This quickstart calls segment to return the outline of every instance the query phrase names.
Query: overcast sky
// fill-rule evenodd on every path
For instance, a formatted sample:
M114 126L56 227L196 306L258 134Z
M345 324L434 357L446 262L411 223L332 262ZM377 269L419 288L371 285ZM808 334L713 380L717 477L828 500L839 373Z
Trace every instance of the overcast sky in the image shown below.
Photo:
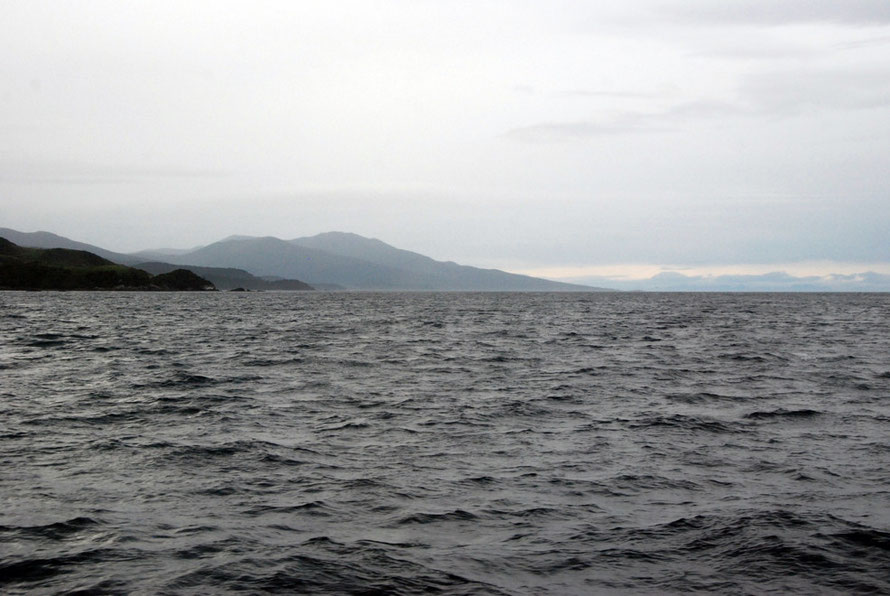
M438 258L511 270L573 274L689 267L697 271L794 270L890 270L890 0L641 0L630 2L411 1L399 2L123 2L0 0L0 225L26 231L45 230L120 251L205 244L233 234L297 237L332 230L353 231Z

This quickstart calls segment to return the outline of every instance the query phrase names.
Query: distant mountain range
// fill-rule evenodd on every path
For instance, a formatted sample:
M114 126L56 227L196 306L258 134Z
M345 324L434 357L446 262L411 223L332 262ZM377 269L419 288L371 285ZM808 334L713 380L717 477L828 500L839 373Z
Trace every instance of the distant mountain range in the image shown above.
M0 227L0 236L20 245L47 248L61 247L89 251L115 262L139 267L152 272L163 272L180 267L190 270L214 283L220 289L229 289L235 285L249 289L303 289L295 285L304 283L314 287L371 290L515 291L604 291L604 288L558 282L490 269L483 269L434 260L422 255L393 247L381 241L349 233L331 232L310 237L285 240L272 237L255 237L233 236L207 246L189 250L165 249L128 254L117 253L45 232L25 233Z
M420 254L396 248L381 241L343 232L332 232L289 240L267 237L231 236L209 245L190 249L163 248L127 254L115 252L47 232L23 232L0 227L0 236L20 246L43 248L63 248L91 252L115 263L137 267L156 276L182 267L212 282L218 289L285 290L330 289L397 290L532 291L709 291L830 292L839 291L890 292L890 275L868 271L849 275L795 276L780 272L757 275L684 275L678 272L663 272L648 279L632 280L603 277L568 278L565 283L435 260Z

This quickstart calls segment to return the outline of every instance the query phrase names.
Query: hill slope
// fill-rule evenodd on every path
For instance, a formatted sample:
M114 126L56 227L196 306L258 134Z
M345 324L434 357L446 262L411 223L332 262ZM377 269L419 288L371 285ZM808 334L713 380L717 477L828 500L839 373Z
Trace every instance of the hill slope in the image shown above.
M41 231L28 233L0 227L0 236L19 246L49 249L58 248L86 251L118 264L133 265L141 260L136 257L107 250L100 247L72 240L49 232Z
M96 289L157 290L210 290L215 289L208 281L189 271L181 269L154 277L142 270L116 264L91 252L60 248L45 249L21 247L0 236L0 289L31 290L92 290Z
M170 262L181 264L187 263L201 266L234 267L246 270L254 275L283 277L300 279L311 285L333 283L349 288L372 289L404 288L419 289L423 287L412 283L410 272L376 265L370 262L298 246L276 238L265 237L261 238L239 238L220 241L190 253L168 258Z
M421 254L394 247L376 239L369 239L353 233L329 232L314 236L294 239L289 242L295 245L320 250L343 257L360 259L379 265L413 273L417 279L422 279L434 289L526 291L605 291L601 288L556 282L492 269L484 269L447 262L437 261Z

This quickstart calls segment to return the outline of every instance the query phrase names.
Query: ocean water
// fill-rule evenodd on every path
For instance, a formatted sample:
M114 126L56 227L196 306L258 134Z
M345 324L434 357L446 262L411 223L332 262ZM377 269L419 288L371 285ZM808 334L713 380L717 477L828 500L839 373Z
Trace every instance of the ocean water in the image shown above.
M745 294L203 293L1 293L0 298L0 593L618 594L716 592L727 594L890 593L890 294Z

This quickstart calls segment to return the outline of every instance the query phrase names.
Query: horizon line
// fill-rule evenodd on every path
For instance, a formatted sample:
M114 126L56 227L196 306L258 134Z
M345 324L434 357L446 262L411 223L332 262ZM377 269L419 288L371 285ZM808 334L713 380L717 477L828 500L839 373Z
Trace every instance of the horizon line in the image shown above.
M890 275L890 262L847 261L822 259L768 263L750 263L691 265L647 263L621 263L566 266L506 267L502 270L514 273L573 283L578 283L584 280L610 280L620 282L647 281L660 274L675 273L691 278L715 278L723 276L759 276L777 273L782 273L795 277L813 277L824 278L834 275L849 275L871 273Z

